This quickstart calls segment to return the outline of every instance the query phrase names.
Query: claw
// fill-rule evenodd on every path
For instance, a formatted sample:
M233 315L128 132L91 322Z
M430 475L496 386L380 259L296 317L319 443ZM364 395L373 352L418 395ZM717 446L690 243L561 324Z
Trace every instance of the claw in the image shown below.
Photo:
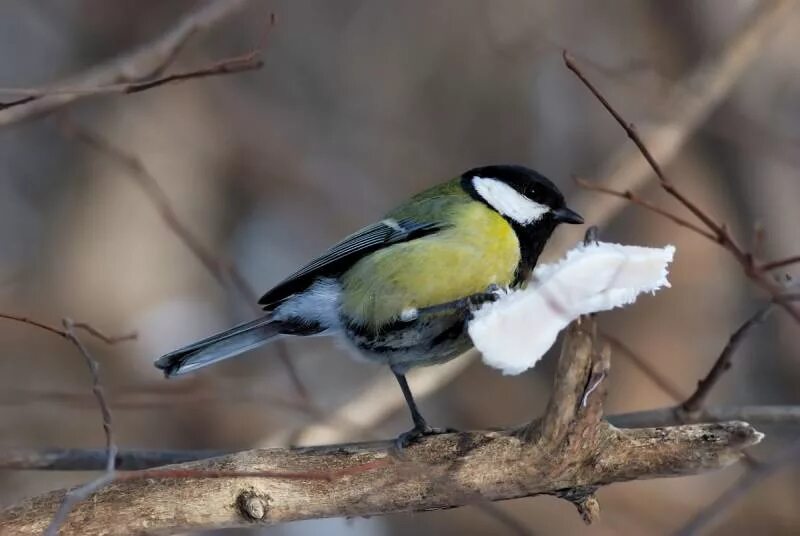
M496 301L500 298L500 287L494 284L489 286L485 292L474 294L467 297L466 300L470 310L473 312L485 304Z
M455 433L458 431L451 428L436 428L426 425L424 426L416 426L412 429L398 436L395 441L395 446L398 451L401 451L413 443L427 436Z

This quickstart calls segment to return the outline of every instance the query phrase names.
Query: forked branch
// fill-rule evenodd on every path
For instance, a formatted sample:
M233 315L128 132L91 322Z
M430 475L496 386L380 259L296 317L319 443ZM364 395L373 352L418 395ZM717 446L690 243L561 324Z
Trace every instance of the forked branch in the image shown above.
M550 404L543 418L520 428L494 432L478 431L429 437L398 454L390 441L297 449L273 449L253 450L165 468L166 473L148 472L146 481L130 472L77 506L62 528L62 534L126 534L144 531L183 531L327 517L373 515L444 508L542 494L556 495L574 503L586 521L593 521L599 510L593 491L614 482L694 474L723 467L739 459L742 449L757 443L762 435L743 422L619 430L601 419L605 380L611 352L597 340L593 321L585 319L569 328L562 350ZM40 534L65 494L65 489L34 498L0 513L0 524L15 534ZM325 472L334 476L320 480L297 476ZM264 472L265 476L238 476L242 473ZM192 478L179 477L189 470Z

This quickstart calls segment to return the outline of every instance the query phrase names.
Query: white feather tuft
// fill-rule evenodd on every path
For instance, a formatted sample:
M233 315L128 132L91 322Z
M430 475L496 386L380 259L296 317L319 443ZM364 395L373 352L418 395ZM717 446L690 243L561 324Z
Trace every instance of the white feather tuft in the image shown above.
M276 320L285 320L295 318L300 318L310 322L316 322L328 330L341 330L341 321L339 315L339 308L341 287L337 280L332 278L319 278L308 289L289 298L274 310L272 318Z
M537 221L550 210L548 206L538 203L523 195L507 184L496 179L479 177L475 176L472 180L476 192L490 205L501 214L512 219L521 224L526 225Z
M670 245L663 248L653 248L606 243L597 243L572 248L563 259L553 264L541 265L534 272L533 279L526 289L513 291L494 302L486 304L476 311L468 326L469 335L477 348L481 351L486 364L499 369L505 374L518 374L532 367L553 344L559 332L580 315L607 310L633 303L640 293L654 293L661 288L669 287L667 266L673 259L675 248Z

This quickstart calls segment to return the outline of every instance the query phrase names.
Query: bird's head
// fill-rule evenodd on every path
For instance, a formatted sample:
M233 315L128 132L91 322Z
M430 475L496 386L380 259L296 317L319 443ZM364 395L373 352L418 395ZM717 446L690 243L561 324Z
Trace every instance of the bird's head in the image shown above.
M559 223L580 224L585 221L579 214L566 206L563 194L559 190L550 180L533 170L522 166L512 165L495 165L471 169L462 175L461 182L464 189L476 199L484 203L507 219L513 226L527 230L534 228L551 232Z

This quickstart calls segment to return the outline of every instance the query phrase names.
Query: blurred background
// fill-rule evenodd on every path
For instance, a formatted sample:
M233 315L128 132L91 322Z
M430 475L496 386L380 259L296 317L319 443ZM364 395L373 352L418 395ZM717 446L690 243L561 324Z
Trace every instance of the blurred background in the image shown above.
M588 2L442 0L368 1L254 0L220 23L193 36L167 71L189 70L263 46L264 67L258 71L164 86L140 94L91 97L69 106L69 118L139 159L164 190L176 214L223 266L231 262L259 295L340 237L375 219L411 194L472 167L492 163L528 164L556 181L606 240L645 245L677 245L670 290L640 300L635 307L601 315L602 328L624 341L687 396L714 361L733 330L766 300L723 249L648 212L576 188L571 176L612 181L625 163L626 136L562 63L561 50L566 48L627 117L665 142L687 138L664 163L675 182L748 244L763 224L763 256L770 259L800 253L800 181L797 170L800 157L800 9L787 9L745 52L747 60L719 94L692 111L717 81L703 79L772 3L746 0ZM331 340L289 340L285 348L309 394L303 401L273 346L168 383L150 363L158 355L256 314L232 284L220 285L167 225L124 165L65 134L57 113L0 128L0 310L58 325L65 315L111 333L138 332L138 340L110 346L82 336L100 362L120 448L233 449L395 436L410 426L389 370L352 361ZM741 465L703 476L612 485L599 491L603 519L587 529L570 504L547 496L441 512L297 523L268 529L278 535L332 534L397 535L414 533L663 534L676 530L718 496L746 470ZM127 52L163 34L199 3L187 0L4 0L0 5L0 87L43 87ZM103 433L82 357L65 341L25 325L4 321L0 323L0 448L102 447ZM542 412L552 379L554 356L550 355L533 371L507 378L472 358L419 400L431 423L463 429L516 425ZM779 312L755 332L736 357L735 366L714 391L709 405L800 404L799 329ZM800 471L789 465L736 503L709 532L719 534L800 533ZM614 354L606 411L615 413L671 406L676 402L622 355ZM0 507L53 488L85 481L90 473L0 471ZM761 426L768 438L751 453L765 460L800 436L800 427ZM393 401L372 423L355 401L377 383L388 382L382 396ZM557 258L584 230L562 227L545 257ZM673 208L645 172L636 191ZM330 431L308 430L346 404ZM411 377L412 390L436 371L428 368Z

